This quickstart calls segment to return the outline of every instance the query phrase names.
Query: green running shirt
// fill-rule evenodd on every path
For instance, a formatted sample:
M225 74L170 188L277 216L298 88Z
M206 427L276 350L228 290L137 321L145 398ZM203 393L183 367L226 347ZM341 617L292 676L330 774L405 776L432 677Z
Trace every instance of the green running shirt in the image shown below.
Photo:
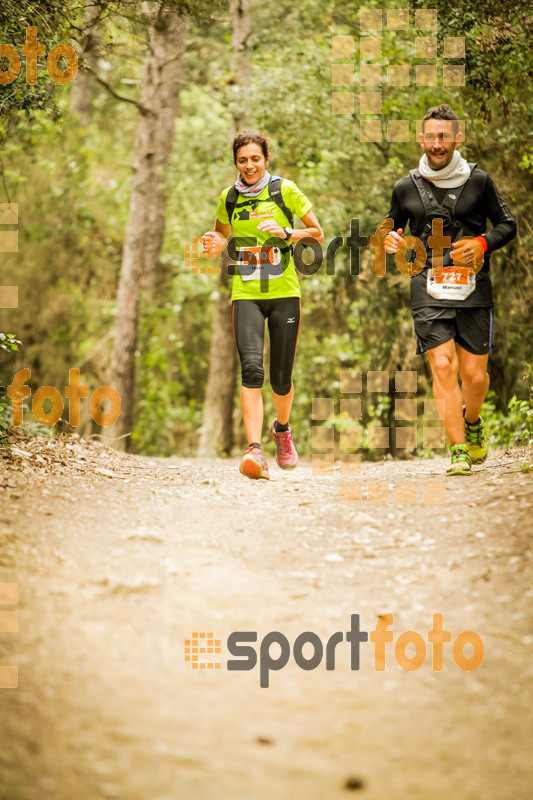
M269 232L258 230L257 225L263 220L272 219L282 227L290 225L283 212L275 202L269 199L268 186L253 201L259 201L254 209L250 198L240 195L233 214L232 232L236 240L237 249L244 244L239 241L243 237L256 238L258 247L270 239L269 244L285 247L286 243ZM255 278L245 279L251 271L249 267L242 269L244 280L236 264L232 287L232 300L245 299L272 299L301 296L298 278L291 253L289 263L280 275L268 274L268 280ZM302 218L312 208L312 204L292 181L283 178L281 189L283 201L296 217ZM226 206L226 197L231 187L227 187L222 193L216 211L216 217L222 224L229 224Z

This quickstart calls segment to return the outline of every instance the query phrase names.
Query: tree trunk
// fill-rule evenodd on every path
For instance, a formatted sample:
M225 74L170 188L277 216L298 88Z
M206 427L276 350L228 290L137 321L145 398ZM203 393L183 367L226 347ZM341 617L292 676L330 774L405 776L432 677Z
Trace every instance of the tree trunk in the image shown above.
M233 415L236 374L236 362L231 310L231 280L228 274L229 259L225 250L220 264L221 271L213 325L213 332L210 353L209 372L203 412L202 434L198 451L198 455L221 455L230 453L233 441Z
M230 4L232 19L232 68L235 84L238 88L237 107L233 114L233 127L235 132L249 124L250 115L249 110L249 101L252 78L251 45L251 21L249 0L230 0Z
M132 432L134 418L135 356L137 338L140 292L141 288L147 288L153 292L165 225L166 183L165 176L174 140L174 124L178 109L179 91L182 80L182 58L185 48L186 20L173 5L161 2L152 19L149 34L149 40L141 91L140 112L134 147L133 177L128 220L126 229L118 294L116 323L109 381L121 396L121 416L115 424L103 433L109 442Z
M231 315L231 281L227 274L228 257L225 251L222 260L209 360L209 372L203 412L203 422L198 451L199 455L219 454L230 454L233 441L233 412L237 367ZM232 69L234 76L234 84L238 87L239 93L237 109L233 114L233 134L248 123L249 115L249 96L252 76L251 49L251 28L249 0L230 0L232 20Z
M99 17L103 7L98 5L92 0L86 0L83 28L83 32L78 49L78 55L85 63L88 69L80 69L71 88L70 102L71 112L79 118L82 127L86 127L89 121L89 115L95 78L101 34Z

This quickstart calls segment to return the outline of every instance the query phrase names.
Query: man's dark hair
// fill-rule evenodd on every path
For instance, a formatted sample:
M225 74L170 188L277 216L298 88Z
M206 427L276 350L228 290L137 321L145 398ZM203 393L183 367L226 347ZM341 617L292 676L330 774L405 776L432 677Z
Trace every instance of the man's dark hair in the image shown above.
M441 104L441 105L429 108L424 117L422 123L422 132L424 132L425 125L424 124L426 120L433 119L445 120L452 121L452 129L455 137L459 130L459 119L453 110L447 104Z
M240 148L250 143L254 143L260 146L266 162L269 158L269 144L268 140L260 130L242 130L235 135L232 143L234 162L236 164L237 155Z

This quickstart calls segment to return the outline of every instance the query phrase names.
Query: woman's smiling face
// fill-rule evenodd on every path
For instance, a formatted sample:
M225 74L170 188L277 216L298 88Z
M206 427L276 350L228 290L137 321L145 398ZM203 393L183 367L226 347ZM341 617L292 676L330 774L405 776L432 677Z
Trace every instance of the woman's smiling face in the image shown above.
M261 147L255 143L249 143L239 148L236 160L236 165L242 179L247 184L252 185L258 182L265 174L268 164L264 157Z

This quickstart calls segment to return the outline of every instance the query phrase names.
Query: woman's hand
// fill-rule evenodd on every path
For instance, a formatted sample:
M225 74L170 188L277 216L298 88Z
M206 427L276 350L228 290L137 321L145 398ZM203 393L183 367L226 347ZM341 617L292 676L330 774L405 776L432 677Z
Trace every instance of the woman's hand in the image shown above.
M258 230L270 233L284 240L288 239L287 238L286 233L282 227L272 219L262 220L257 226Z
M302 239L311 238L315 239L317 243L321 243L324 239L324 234L314 212L310 209L306 214L301 217L302 222L307 227L303 228L292 228L291 236L287 237L284 228L274 221L274 219L262 220L257 226L259 230L270 233L286 241L289 238L294 245Z
M220 255L221 249L221 244L219 234L214 231L207 231L201 238L203 245L203 249L204 253L215 254Z

